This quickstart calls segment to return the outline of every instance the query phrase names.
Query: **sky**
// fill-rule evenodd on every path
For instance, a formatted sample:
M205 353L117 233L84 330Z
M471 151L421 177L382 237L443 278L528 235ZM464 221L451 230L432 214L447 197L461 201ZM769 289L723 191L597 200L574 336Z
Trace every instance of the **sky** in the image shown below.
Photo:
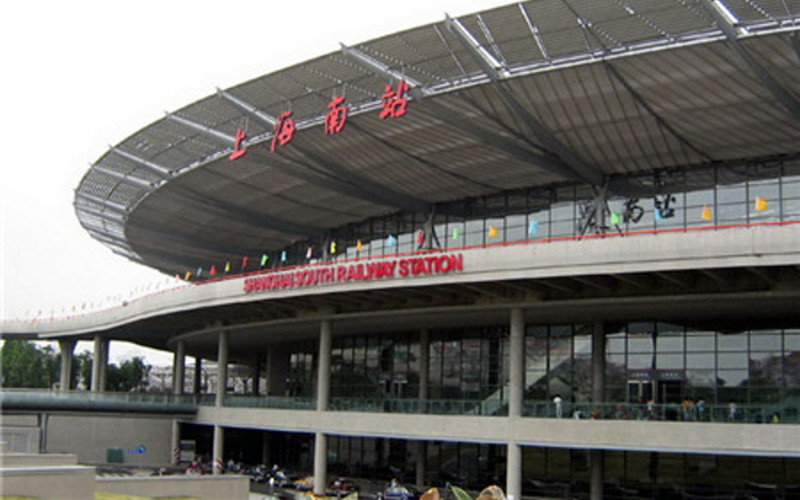
M216 87L227 88L259 76L339 49L340 42L349 45L443 19L446 13L454 17L505 4L512 0L407 0L387 3L370 0L302 1L281 2L273 0L227 2L200 0L69 0L22 1L0 0L0 246L0 319L13 319L57 316L107 307L117 298L143 295L158 287L170 286L168 277L115 254L91 237L79 224L72 205L74 191L91 164L115 144L164 115L213 93ZM115 362L140 354L153 364L171 363L171 355L112 341L111 360Z

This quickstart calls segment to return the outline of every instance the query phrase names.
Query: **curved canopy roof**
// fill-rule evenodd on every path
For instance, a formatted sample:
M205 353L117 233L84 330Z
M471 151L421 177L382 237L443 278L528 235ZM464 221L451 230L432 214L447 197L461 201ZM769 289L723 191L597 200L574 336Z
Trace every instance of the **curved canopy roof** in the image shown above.
M630 176L676 167L799 154L800 147L800 0L532 0L408 30L350 47L226 89L179 110L133 134L97 160L78 185L74 204L79 220L91 235L119 254L170 273L282 248L296 241L323 237L333 229L399 211L425 213L438 204L521 188L572 182L624 184ZM396 91L399 80L408 85L406 114L381 120L382 98L388 83ZM344 96L349 116L340 133L324 134L324 122L333 96ZM291 111L296 130L292 141L270 151L276 124L284 111ZM244 130L246 154L231 161L238 130Z

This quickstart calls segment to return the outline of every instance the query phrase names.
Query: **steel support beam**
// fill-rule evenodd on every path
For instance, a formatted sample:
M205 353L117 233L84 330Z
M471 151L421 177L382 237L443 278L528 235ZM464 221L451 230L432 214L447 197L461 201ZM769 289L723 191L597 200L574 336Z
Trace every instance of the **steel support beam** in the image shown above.
M769 72L765 65L744 46L739 39L739 28L735 25L738 21L732 12L718 0L700 0L701 4L712 17L738 55L742 58L762 84L796 121L800 121L800 99Z
M199 133L203 134L224 144L228 144L232 147L236 140L235 137L210 127L198 123L186 118L174 114L168 113L166 116L168 120L173 121L181 125L191 129Z
M260 110L256 107L248 102L225 91L217 88L217 93L219 97L234 105L237 108L267 125L270 129L278 123L278 119Z
M93 170L113 177L122 183L146 189L149 191L158 186L150 181L111 170L101 166L94 165L91 170Z
M111 147L112 152L135 163L140 166L146 168L153 173L165 179L174 176L171 170L148 160L141 158L133 154L127 152L117 147Z
M521 104L502 83L509 73L502 64L493 57L459 21L448 16L445 21L445 25L460 41L488 76L495 84L495 88L511 112L527 126L544 147L562 161L573 179L578 179L593 185L604 185L604 176L597 168L585 162L558 140L552 132Z
M128 207L119 203L113 202L112 201L95 196L86 194L78 191L76 193L76 198L80 198L85 200L124 214L128 214Z

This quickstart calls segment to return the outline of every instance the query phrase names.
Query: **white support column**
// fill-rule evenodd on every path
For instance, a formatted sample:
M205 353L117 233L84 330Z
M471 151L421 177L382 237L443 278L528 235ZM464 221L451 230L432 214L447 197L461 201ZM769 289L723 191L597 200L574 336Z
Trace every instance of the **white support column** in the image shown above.
M313 491L315 496L325 496L327 468L327 436L321 432L315 432L314 455L314 484Z
M419 390L418 398L422 401L428 400L429 395L428 387L429 385L429 362L430 338L428 329L424 329L420 331L420 338L419 343L420 347ZM427 442L421 440L416 442L415 481L418 488L422 489L425 484L425 474L427 466Z
M105 375L105 367L107 351L107 341L104 341L100 335L96 335L93 340L93 353L91 377L91 381L90 388L91 392L102 392L105 387L104 381Z
M326 411L328 406L330 382L330 371L332 340L332 326L330 320L322 320L320 327L318 364L317 371L317 411Z
M525 351L524 338L525 334L524 313L521 308L513 308L510 315L509 372L509 413L508 420L511 425L522 416L522 411L525 379ZM515 441L508 441L507 446L507 460L506 493L508 500L520 500L522 491L522 457L521 448Z
M70 385L71 379L73 354L76 343L74 340L59 340L60 360L60 374L59 391L68 391L71 389Z
M218 343L217 372L217 387L215 403L216 408L224 406L224 399L227 389L228 355L228 334L225 330L219 333Z
M509 366L509 417L518 417L522 416L522 405L523 401L525 369L524 364L524 355L525 351L524 338L524 332L525 328L523 310L519 308L511 309L510 325Z
M224 462L223 456L224 452L224 427L215 424L213 435L213 448L212 453L213 457L212 460L213 474L216 475L222 474Z
M173 394L179 395L184 393L185 369L185 341L179 340L176 345L173 361L173 386L172 390Z
M177 419L173 419L171 429L171 449L170 464L175 465L179 464L180 452L180 424Z

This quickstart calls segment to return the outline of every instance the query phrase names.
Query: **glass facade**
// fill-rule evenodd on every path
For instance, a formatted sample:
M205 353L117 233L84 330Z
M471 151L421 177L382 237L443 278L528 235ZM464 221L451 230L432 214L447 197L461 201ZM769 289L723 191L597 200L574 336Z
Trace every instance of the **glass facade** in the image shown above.
M683 419L714 421L797 422L800 397L800 329L766 329L725 332L655 321L641 321L606 327L605 382L605 406L592 403L592 324L527 325L525 340L525 411L528 416L555 417L551 401L558 395L564 401L563 416L617 418ZM425 404L375 404L379 402L408 401L418 403L421 373L419 333L407 332L385 335L338 336L333 339L330 380L331 409L406 412L504 414L508 396L509 342L507 325L430 331L428 350L428 399ZM315 342L294 343L290 357L289 396L313 398L316 366ZM433 402L461 402L436 409ZM683 407L691 402L690 414ZM360 406L351 401L370 402Z
M611 193L598 204L595 191L588 185L560 185L506 192L490 197L474 198L438 205L432 220L425 214L403 212L336 229L323 240L303 240L270 255L264 260L261 255L251 256L244 267L231 273L312 263L322 260L365 258L413 252L426 248L450 249L518 242L540 242L583 237L592 234L627 234L704 229L723 229L755 224L770 224L800 221L800 160L775 161L662 171L629 179L643 194L625 198ZM421 244L419 239L428 225L434 231ZM336 242L336 252L331 251L331 242ZM224 263L217 263L217 269L224 269Z

